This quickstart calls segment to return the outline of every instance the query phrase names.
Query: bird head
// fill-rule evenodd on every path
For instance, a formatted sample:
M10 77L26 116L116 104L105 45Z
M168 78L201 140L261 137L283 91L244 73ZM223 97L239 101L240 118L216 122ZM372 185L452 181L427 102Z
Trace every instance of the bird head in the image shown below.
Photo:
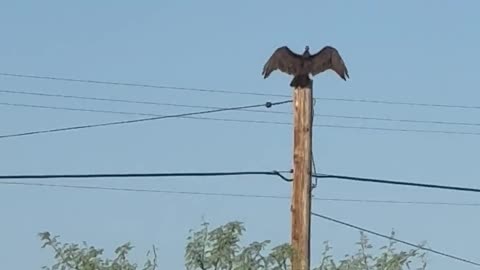
M309 45L305 46L305 50L303 54L305 56L310 56L309 50L309 46L307 46Z

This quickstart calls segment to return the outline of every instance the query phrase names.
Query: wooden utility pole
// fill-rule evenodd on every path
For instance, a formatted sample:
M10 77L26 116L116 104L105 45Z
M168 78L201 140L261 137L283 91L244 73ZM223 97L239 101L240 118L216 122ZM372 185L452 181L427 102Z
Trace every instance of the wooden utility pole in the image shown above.
M294 124L294 136L293 165L294 169L293 176L293 189L291 206L292 222L291 240L293 251L292 266L292 270L306 270L310 269L310 232L311 188L312 128L313 115L312 114L312 102L313 98L312 91L312 82L311 80L309 86L304 88L293 88Z

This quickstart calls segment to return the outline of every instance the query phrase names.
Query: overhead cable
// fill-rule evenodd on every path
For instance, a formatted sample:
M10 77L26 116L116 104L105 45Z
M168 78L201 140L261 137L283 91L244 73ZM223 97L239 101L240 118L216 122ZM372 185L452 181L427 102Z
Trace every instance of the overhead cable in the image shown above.
M452 190L458 191L475 192L480 192L480 189L476 188L463 187L457 186L450 186L444 185L430 184L414 182L407 182L390 180L373 178L365 178L361 177L349 176L329 174L314 174L312 177L324 179L336 179L353 181L362 182L366 182L382 184L398 185L418 187L435 189Z
M157 193L185 195L217 196L226 197L264 198L273 199L291 199L291 196L279 195L254 194L234 193L203 192L195 191L170 190L162 189L152 189L130 188L103 186L77 185L31 182L7 181L0 181L0 185L19 186L31 186L35 187L58 188L76 189L85 190L119 191L126 192ZM480 207L480 203L473 203L430 201L411 201L389 200L358 199L348 198L317 197L313 197L312 200L317 201L343 202L356 203L383 204L397 204L439 206L457 206Z
M398 128L387 128L367 126L356 126L332 124L314 124L313 127L329 128L352 129L395 132L414 133L434 133L458 135L470 135L479 136L480 132L470 132L442 130L420 129ZM127 115L152 116L164 116L162 115L149 113L131 112L105 110L91 109L64 107L29 104L0 102L0 105L18 107L36 108L57 110L76 111L98 113L105 113ZM243 119L221 118L198 116L180 116L177 118L183 118L201 120L206 120L226 122L248 123L280 125L292 125L292 123L279 121L257 120ZM477 123L447 122L442 122L446 124L457 125L477 125ZM351 118L348 116L330 116L337 118ZM423 121L423 123L434 123L430 121ZM422 122L419 120L412 120L415 122ZM362 117L358 117L357 119L362 119ZM438 120L434 122L440 123ZM321 117L323 115L316 115Z
M442 256L455 260L477 266L480 266L480 263L453 255L433 249L429 248L406 241L370 230L336 219L323 215L317 213L311 212L311 215L339 224L365 232L374 235L401 243L415 248L423 250Z
M158 116L146 118L132 120L128 120L95 124L76 126L61 128L42 130L20 133L4 135L0 135L0 139L39 134L50 133L64 131L83 129L90 128L118 125L157 120L171 118L177 118L187 116L207 114L226 111L230 111L248 108L260 107L264 106L268 108L278 105L293 102L290 100L285 101L277 102L269 102L262 104L234 107L230 107L211 110L202 111L170 115Z
M292 180L282 175L283 172L274 170L275 171L240 171L218 172L193 172L149 173L112 173L78 174L42 174L20 175L0 175L0 179L56 179L60 178L64 179L73 178L149 178L172 177L202 177L229 176L252 175L267 175L280 177L282 180L290 182Z
M85 83L94 84L115 85L119 86L140 87L145 88L168 89L186 91L205 92L229 94L261 96L278 97L290 97L289 95L277 94L268 94L249 91L231 91L215 89L184 87L148 84L110 81L106 81L82 79L66 78L54 76L45 76L22 74L14 73L0 72L0 76L17 77L21 78L38 79ZM339 98L315 97L317 99L322 100L337 101L350 102L371 103L397 105L405 105L414 106L433 107L456 108L465 109L480 109L480 106L462 105L441 104L425 103L403 102L389 101L381 100L361 99Z
M160 89L175 90L188 91L201 92L220 93L227 94L250 95L258 96L281 97L289 97L291 96L276 94L266 94L254 92L230 91L225 90L211 89L202 88L182 87L175 86L157 85L141 83L120 82L116 81L106 81L83 79L63 78L61 77L47 76L29 75L23 74L5 73L1 72L0 76L6 76L23 78L36 79L52 80L59 81L74 82L94 84L112 85L121 86L134 87L149 88Z
M134 104L165 106L187 108L210 109L218 109L222 107L214 106L196 105L162 102L158 102L139 100L121 99L105 98L85 96L72 95L56 94L52 94L40 92L25 91L5 89L0 89L0 92L5 93L13 94L30 95L48 97L66 98L75 99L99 101L116 102ZM348 119L361 120L366 120L390 122L397 122L421 124L455 125L462 126L480 126L480 123L464 122L453 121L431 120L401 119L382 117L359 116L330 114L314 114L314 116L324 118ZM118 114L133 115L152 115L152 114L136 112L113 111L84 109L78 108L58 107L12 103L6 103L4 102L0 105L21 106L56 109L63 110L71 110ZM277 114L288 115L292 115L292 112L266 110L244 109L240 111L259 113Z

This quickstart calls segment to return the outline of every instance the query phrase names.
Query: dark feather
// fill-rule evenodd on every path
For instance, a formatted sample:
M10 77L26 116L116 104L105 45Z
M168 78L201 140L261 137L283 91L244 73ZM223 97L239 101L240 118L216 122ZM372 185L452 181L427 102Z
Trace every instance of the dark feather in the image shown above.
M268 60L264 66L262 74L266 78L274 71L278 69L279 70L288 74L293 75L297 74L301 72L302 61L302 56L291 51L286 45L275 50L271 57Z
M333 70L335 72L344 80L349 77L348 71L343 60L337 50L330 46L326 46L315 54L310 55L306 49L303 55L297 54L291 51L286 45L275 50L272 55L265 64L263 70L262 74L266 79L274 70L279 70L290 75L294 76L290 86L304 86L310 80L308 76L310 74L314 76L329 69Z
M331 68L334 71L344 80L349 77L348 71L343 60L340 55L336 49L330 46L326 46L317 53L313 55L309 59L309 73L314 76Z

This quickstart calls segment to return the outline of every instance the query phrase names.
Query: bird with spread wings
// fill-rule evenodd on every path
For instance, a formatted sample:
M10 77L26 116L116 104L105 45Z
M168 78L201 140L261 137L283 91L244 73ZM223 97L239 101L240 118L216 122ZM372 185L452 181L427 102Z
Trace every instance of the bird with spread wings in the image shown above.
M275 50L264 66L262 74L265 79L274 71L277 69L294 77L290 84L293 87L304 87L308 86L311 80L309 74L313 76L330 69L334 71L344 80L349 77L348 71L343 60L337 50L330 46L326 46L316 53L312 55L310 54L308 45L305 47L305 51L302 55L292 52L286 45Z

